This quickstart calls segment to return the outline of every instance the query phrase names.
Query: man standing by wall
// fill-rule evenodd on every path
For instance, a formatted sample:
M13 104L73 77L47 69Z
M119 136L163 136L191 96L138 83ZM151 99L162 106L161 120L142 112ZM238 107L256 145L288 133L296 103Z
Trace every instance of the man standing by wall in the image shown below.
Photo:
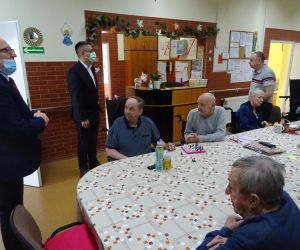
M264 98L264 102L267 102L272 103L272 99L273 95L276 85L276 78L274 73L273 70L266 65L264 65L265 56L264 56L263 52L258 51L253 53L252 54L250 58L250 67L254 69L252 80L250 86L250 88L249 93L255 89L255 88L259 88L265 92Z
M96 54L93 50L93 48L89 42L82 41L75 44L75 50L79 60L70 70L68 74L68 85L71 96L72 106L72 116L76 124L78 145L77 144L79 166L80 170L80 176L82 176L91 169L99 165L97 158L97 141L99 122L98 87L98 85L94 66L91 64L96 61Z
M18 240L14 235L10 227L10 215L15 206L19 204L23 204L23 178L33 172L39 167L41 160L41 148L38 136L43 132L49 121L47 115L39 111L33 114L29 109L27 105L24 101L17 88L13 79L8 76L12 74L16 71L16 63L14 59L16 55L14 51L5 40L0 38L0 130L0 167L1 171L0 178L0 207L1 229L2 237L4 245L7 250L23 249Z

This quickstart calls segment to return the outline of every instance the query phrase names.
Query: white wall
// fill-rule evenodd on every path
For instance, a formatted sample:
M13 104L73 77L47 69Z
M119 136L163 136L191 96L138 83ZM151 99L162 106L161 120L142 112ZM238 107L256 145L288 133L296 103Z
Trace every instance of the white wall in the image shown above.
M217 40L217 46L227 47L229 43L229 30L236 30L258 32L257 50L262 50L263 48L264 34L265 28L274 28L300 31L300 0L224 0L219 0L218 3L217 20L217 24L220 31Z
M290 30L300 31L300 1L298 0L267 0L266 24L266 27L270 28L274 28Z
M230 30L247 31L254 32L258 32L257 49L261 49L262 40L264 28L265 8L266 4L266 0L250 0L252 1L244 0L219 0L218 12L217 17L217 25L220 30L219 34L217 38L217 42L216 46L227 47L229 46L229 40Z
M31 0L21 1L13 0L7 1L1 0L1 12L0 21L19 20L22 34L27 27L36 27L42 32L44 39L42 46L45 48L45 54L33 54L25 55L25 61L61 61L76 60L74 46L66 46L62 43L63 37L61 33L61 28L66 21L73 32L71 39L75 43L80 40L85 40L85 31L84 10L88 10L117 13L168 18L216 22L217 0L187 0L183 1L179 0L126 0L91 0L87 1L81 0L53 0L49 1L43 0ZM23 45L27 46L23 40Z

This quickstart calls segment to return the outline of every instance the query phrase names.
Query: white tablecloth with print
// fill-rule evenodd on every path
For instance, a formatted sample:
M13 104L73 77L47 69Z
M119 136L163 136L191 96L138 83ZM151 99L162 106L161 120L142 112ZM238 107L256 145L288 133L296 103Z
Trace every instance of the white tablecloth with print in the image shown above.
M88 222L106 249L195 249L202 241L207 232L221 228L226 217L233 212L229 196L225 195L224 191L227 184L227 178L233 162L240 157L260 154L243 148L240 144L232 142L227 139L223 142L213 143L202 143L207 153L195 154L183 154L179 146L172 154L172 170L161 172L151 171L146 168L155 162L154 153L139 156L123 160L106 163L94 169L81 178L77 186L77 196L79 205ZM298 158L296 145L300 140L300 135L282 134L275 134L271 127L242 133L245 135L275 144L279 147L285 148L287 152L272 157L286 165L286 183L285 188L300 208L300 155Z

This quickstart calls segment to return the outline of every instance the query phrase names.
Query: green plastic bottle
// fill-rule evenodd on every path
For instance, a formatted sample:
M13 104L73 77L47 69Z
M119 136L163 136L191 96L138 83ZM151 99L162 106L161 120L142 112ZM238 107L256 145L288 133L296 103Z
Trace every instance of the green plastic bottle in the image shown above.
M158 171L163 171L163 162L164 148L161 141L160 142L160 138L157 142L156 149L155 147L156 158L155 169Z

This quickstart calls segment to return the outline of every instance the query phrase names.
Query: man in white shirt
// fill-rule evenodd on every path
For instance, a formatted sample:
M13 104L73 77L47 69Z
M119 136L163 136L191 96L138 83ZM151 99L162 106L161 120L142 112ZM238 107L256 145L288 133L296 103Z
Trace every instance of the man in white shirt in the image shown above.
M97 141L99 122L98 88L98 85L94 66L91 64L96 61L96 55L90 43L82 41L75 44L75 50L78 57L79 61L73 65L68 74L68 85L71 97L72 105L72 117L76 125L78 145L77 144L78 154L78 159L81 177L83 175L91 169L99 165L97 158Z

